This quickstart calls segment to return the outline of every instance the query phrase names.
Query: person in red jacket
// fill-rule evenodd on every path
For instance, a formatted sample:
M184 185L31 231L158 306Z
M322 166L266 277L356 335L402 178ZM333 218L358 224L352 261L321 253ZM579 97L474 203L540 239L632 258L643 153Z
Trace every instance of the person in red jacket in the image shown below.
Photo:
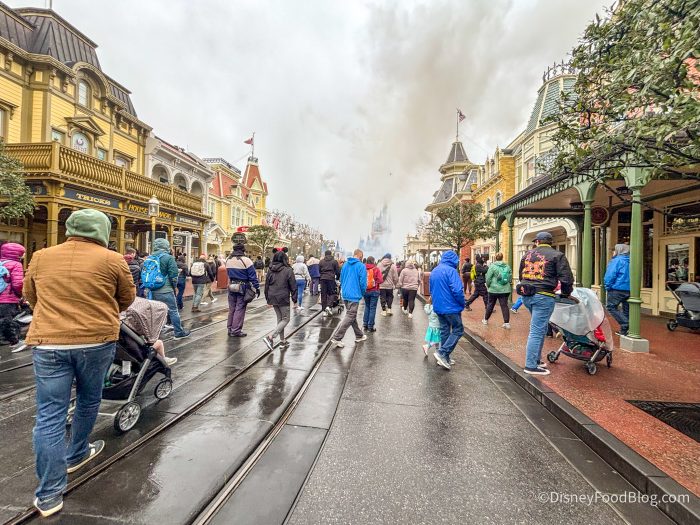
M370 332L377 331L374 327L377 306L380 294L379 290L383 280L383 276L381 271L376 265L375 257L370 256L366 259L367 279L367 289L364 296L365 306L363 324L365 331Z
M0 246L0 271L4 282L0 284L1 291L0 296L0 335L6 339L13 346L20 345L20 325L13 319L20 311L20 304L22 297L24 274L23 266L21 261L25 253L25 249L21 244L10 242Z

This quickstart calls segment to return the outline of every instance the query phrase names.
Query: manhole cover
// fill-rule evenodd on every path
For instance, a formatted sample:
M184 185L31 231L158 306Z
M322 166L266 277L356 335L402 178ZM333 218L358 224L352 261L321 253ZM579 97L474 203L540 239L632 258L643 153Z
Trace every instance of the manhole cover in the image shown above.
M661 402L657 401L648 401L628 400L629 403L644 411L691 438L700 443L700 404L694 403Z

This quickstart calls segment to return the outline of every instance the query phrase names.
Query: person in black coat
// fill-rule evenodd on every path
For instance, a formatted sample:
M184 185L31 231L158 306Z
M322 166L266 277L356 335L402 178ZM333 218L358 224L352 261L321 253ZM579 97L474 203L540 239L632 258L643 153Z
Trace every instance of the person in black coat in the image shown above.
M176 298L177 305L179 310L182 310L184 307L183 298L186 286L186 282L189 275L186 259L184 255L179 255L176 262L178 269L177 289Z
M275 253L265 282L264 293L267 303L274 308L278 324L272 334L265 337L264 342L271 351L274 346L274 338L280 336L280 343L282 347L287 347L288 343L285 338L284 333L284 329L290 321L290 310L291 302L297 302L297 285L293 269L289 266L287 254L281 251Z
M329 301L331 296L337 295L336 282L340 277L340 267L338 261L334 259L330 250L326 250L324 258L319 262L320 280L320 285L322 309L324 316L330 315Z
M465 301L465 310L471 311L470 305L479 297L482 297L485 307L487 307L488 301L488 294L485 277L488 270L488 267L480 256L476 256L475 277L473 283L474 287L474 291L470 297Z

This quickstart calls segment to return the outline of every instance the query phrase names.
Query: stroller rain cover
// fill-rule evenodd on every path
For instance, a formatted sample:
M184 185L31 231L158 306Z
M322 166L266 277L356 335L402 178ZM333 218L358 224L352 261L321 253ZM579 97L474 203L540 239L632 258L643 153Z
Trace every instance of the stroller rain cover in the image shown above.
M159 339L160 333L166 321L168 312L168 307L163 303L142 298L137 297L134 301L127 309L124 314L124 323L135 332L143 337L148 344L153 344Z
M596 329L602 323L605 318L605 314L603 306L595 292L590 289L584 288L575 288L571 294L571 296L579 300L579 304L569 304L557 302L550 320L555 325L573 334L584 336Z

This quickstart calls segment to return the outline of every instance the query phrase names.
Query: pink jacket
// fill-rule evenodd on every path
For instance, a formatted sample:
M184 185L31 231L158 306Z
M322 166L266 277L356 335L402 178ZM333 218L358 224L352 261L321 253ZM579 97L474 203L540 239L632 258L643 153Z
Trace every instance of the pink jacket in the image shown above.
M16 243L5 243L0 248L0 260L3 264L10 274L8 285L4 291L0 295L0 304L17 304L21 301L23 287L24 273L23 265L20 261L25 252L25 248L21 245Z
M406 267L403 269L399 275L399 281L398 283L400 288L408 290L418 290L420 285L419 272L412 263L407 263Z

